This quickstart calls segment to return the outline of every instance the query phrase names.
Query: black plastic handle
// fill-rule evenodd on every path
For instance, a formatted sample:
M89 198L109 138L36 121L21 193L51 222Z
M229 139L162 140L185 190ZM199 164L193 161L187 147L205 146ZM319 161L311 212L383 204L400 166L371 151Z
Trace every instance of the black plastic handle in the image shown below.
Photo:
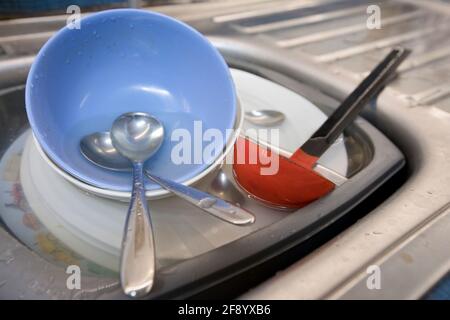
M375 68L342 103L310 138L302 145L301 149L311 156L320 157L329 147L352 121L356 118L366 104L383 89L386 84L394 75L397 68L401 63L410 53L409 49L399 48L395 48L388 54L382 62L378 64Z

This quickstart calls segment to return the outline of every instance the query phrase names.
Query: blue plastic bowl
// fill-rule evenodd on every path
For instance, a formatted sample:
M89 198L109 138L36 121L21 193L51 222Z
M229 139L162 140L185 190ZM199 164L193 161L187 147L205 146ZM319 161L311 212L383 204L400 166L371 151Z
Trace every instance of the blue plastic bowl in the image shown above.
M219 53L201 34L185 24L166 16L146 11L127 9L116 9L93 14L83 19L79 30L64 28L51 38L40 51L31 68L26 85L26 108L29 120L35 136L44 151L56 165L79 180L97 187L118 191L130 191L130 173L115 172L98 167L84 158L79 149L79 142L83 136L98 131L109 130L115 118L124 113L133 111L146 112L160 119L164 126L166 135L161 149L145 164L153 173L181 182L194 178L209 166L218 155L214 152L205 156L199 164L174 164L171 160L172 148L180 141L172 141L171 136L173 129L186 128L193 136L194 120L201 120L203 131L212 128L220 130L224 139L215 142L217 147L224 148L230 134L225 130L233 128L236 116L236 96L228 67ZM148 183L149 190L159 189L155 185ZM192 159L195 151L193 142L191 148Z

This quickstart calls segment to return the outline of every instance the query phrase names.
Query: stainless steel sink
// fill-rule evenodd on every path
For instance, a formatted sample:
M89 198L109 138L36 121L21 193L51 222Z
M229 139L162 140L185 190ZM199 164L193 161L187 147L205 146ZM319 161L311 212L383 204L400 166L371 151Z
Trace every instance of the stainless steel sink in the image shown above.
M191 4L154 8L184 20L208 35L230 64L258 74L298 91L325 108L331 108L348 93L390 46L403 45L411 48L414 53L405 63L399 76L365 112L364 116L371 124L360 118L348 133L355 149L365 154L364 161L357 163L348 186L333 193L331 201L320 201L309 206L303 214L294 215L194 260L182 262L175 271L167 270L164 283L154 295L170 297L182 297L193 294L210 286L204 275L219 282L257 265L308 238L343 215L396 171L403 163L402 156L385 137L389 138L404 154L408 170L408 179L396 192L354 225L278 274L247 293L242 298L419 298L450 269L450 253L447 247L450 224L450 136L449 45L447 41L450 9L446 3L438 1L378 1L388 23L380 30L367 30L364 26L365 2L347 1L338 5L333 1L239 1L219 4ZM5 25L0 23L0 45L5 53L0 63L0 82L5 90L19 90L23 82L36 50L64 20L64 16L46 18L41 21L25 20L18 21L24 32L9 36ZM0 294L18 295L27 281L17 274L17 266L23 266L22 274L35 275L42 264L47 268L42 277L52 274L54 283L64 283L64 271L46 263L0 229L0 252L12 251L15 260L0 270L0 279L9 278L8 284L0 286ZM92 289L85 291L86 297L117 297L117 291L110 280L89 278L86 285ZM14 111L2 111L12 138L25 126L23 108L19 107ZM382 269L382 290L369 290L365 284L367 267L376 264ZM73 297L59 287L56 296ZM224 256L228 257L227 265L217 266ZM187 273L196 275L187 280L181 277ZM34 297L45 297L46 293L34 292ZM199 265L208 268L209 272L199 272Z
M349 181L335 190L331 195L293 213L276 212L257 204L250 205L247 201L241 204L257 214L258 224L229 243L218 247L199 256L164 264L160 269L155 288L150 297L186 297L197 293L210 285L205 279L212 278L214 282L219 282L254 265L259 264L271 257L275 256L304 241L343 215L360 202L404 165L403 156L393 144L365 120L359 119L347 132L346 142L350 161L348 171ZM224 55L229 61L230 66L252 72L290 88L306 97L327 112L337 106L338 102L316 89L274 69L247 63L239 51L228 52L223 50ZM22 85L6 89L1 97L4 127L3 151L28 127L23 105L24 87ZM29 263L36 264L36 268L28 271L33 278L38 278L33 273L40 269L38 265L46 265L51 271L44 273L46 277L53 273L64 272L64 266L55 266L39 257L33 257L32 252L25 251L19 254L13 253L14 259L2 271L2 276L8 278L7 273L19 271L23 266L17 262L15 255L28 259ZM83 294L79 292L78 297L89 298L103 296L104 292L96 289L97 283L94 276L86 286ZM117 285L117 278L113 275L111 278L99 277L110 286L106 293L111 297L122 297ZM70 290L64 290L65 282L53 282L51 291L54 296L70 296ZM16 243L11 237L15 231L11 229L11 234L3 233L3 245ZM21 288L20 282L16 281L7 287L10 295ZM37 281L41 287L49 287L44 278ZM229 168L225 166L221 169L232 180ZM55 286L60 287L55 294ZM209 184L204 186L208 192ZM236 43L232 48L239 48ZM47 293L39 293L45 297ZM95 294L90 293L93 289Z

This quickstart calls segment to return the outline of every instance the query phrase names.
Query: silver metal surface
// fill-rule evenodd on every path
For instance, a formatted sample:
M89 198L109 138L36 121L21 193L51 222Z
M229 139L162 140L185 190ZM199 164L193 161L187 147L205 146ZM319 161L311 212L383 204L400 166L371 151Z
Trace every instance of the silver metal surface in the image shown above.
M329 297L328 293L352 281L353 277L367 276L365 269L372 264L389 249L403 246L405 234L412 232L426 220L433 218L449 200L448 188L450 177L448 165L450 136L449 132L450 114L432 106L411 108L411 103L402 99L396 92L389 88L379 97L375 110L367 110L366 115L400 145L408 157L411 175L406 184L383 204L366 217L318 250L259 287L246 294L243 298L258 299L286 298L291 299L317 299ZM324 67L313 66L309 63L300 63L298 59L293 58L289 59L285 55L285 60L279 62L279 69L298 74L315 82L317 86L331 92L337 97L343 98L351 89L354 84L350 81L344 82L341 75L334 75ZM267 47L262 48L252 47L251 52L254 59L258 60L269 55ZM423 287L432 287L427 274L417 274L413 280L418 284L425 280ZM439 260L428 261L433 270L443 276L443 266ZM397 298L407 297L402 293L398 292ZM371 291L366 288L364 294L371 295ZM438 254L448 256L448 250ZM280 52L273 52L272 56L279 56ZM359 299L365 297L360 291ZM418 259L414 262L420 264L422 260ZM221 46L226 46L227 42L222 42ZM401 271L396 276L402 278ZM340 298L337 294L332 298ZM389 283L385 289L389 289Z
M214 16L213 21L217 23L221 23L235 21L244 19L270 15L277 13L282 13L292 11L297 9L313 7L315 5L327 2L331 2L334 0L309 0L305 1L288 1L278 2L278 5L276 7L272 6L267 6L263 8L252 10L243 11L227 15L219 16Z
M174 220L188 226L187 232L194 221L208 228L199 231L220 236L212 244L192 238L186 239L185 244L191 246L191 252L187 256L169 255L170 259L158 259L159 266L155 286L148 297L187 297L199 289L205 275L230 275L224 269L233 266L233 270L242 270L250 267L256 262L243 264L241 260L257 255L263 248L280 247L286 249L308 238L343 215L395 172L403 165L402 155L385 137L364 120L358 120L358 125L349 130L348 137L352 141L349 156L352 160L348 170L352 181L337 189L325 198L315 202L307 207L289 214L270 209L251 199L237 190L230 165L225 164L217 173L212 173L195 186L201 190L222 196L226 199L233 197L240 206L249 210L257 215L256 223L246 226L236 227L215 218L206 216L201 211L194 208L187 210L184 201L179 201L175 198L162 199L152 204L153 208L158 205L160 209L159 218L168 217L166 213L168 207ZM0 296L10 297L49 298L50 293L52 297L71 298L122 298L121 290L117 286L116 276L108 277L109 281L99 282L92 278L83 283L82 289L73 294L66 287L65 282L48 282L55 269L47 266L50 262L44 261L32 251L15 250L12 255L21 254L0 269L0 278L8 278L11 272L21 272L23 276L0 287ZM261 75L293 90L306 97L326 111L331 106L336 106L338 102L297 80L298 76L289 78L271 69L256 65L251 66L246 63L246 55L253 52L240 52L239 61L231 62L237 54L229 55L229 50L223 50L224 57L235 67ZM0 98L8 126L2 126L2 149L17 137L14 124L21 123L28 127L23 107L23 85L7 90ZM0 228L2 238L0 252L18 241ZM154 211L157 243L165 238L160 235L167 232L158 221ZM33 289L22 295L23 286L27 286L31 276L34 280ZM166 245L166 252L159 250L167 256L167 249L180 242L175 241ZM179 291L179 287L186 288L187 284L192 289ZM177 233L171 233L171 237L177 238ZM27 264L21 263L26 256ZM52 290L41 290L50 286ZM82 270L89 275L89 270ZM160 244L157 249L165 246Z
M374 50L398 45L404 42L413 40L421 37L425 37L430 34L444 30L448 29L448 25L443 24L436 26L420 29L422 30L416 30L399 35L388 37L375 41L358 45L340 50L334 52L321 55L315 58L318 62L328 63L362 54Z
M368 291L367 287L369 273L365 270L361 270L360 274L345 285L328 294L330 299L396 299L400 297L407 299L420 299L430 289L430 285L437 283L450 269L450 256L439 254L448 250L450 223L450 204L447 204L432 217L412 231L404 235L403 245L388 250L378 257L375 265L379 266L381 279L380 288Z
M154 283L155 269L155 252L152 226L145 194L143 172L143 163L160 149L164 136L164 128L160 121L148 114L135 112L122 115L114 121L111 130L111 141L117 151L133 163L133 184L131 200L125 224L120 263L120 274L121 284L125 294L131 297L141 297L149 293Z
M152 180L181 198L185 200L204 211L209 213L222 220L237 225L245 225L254 223L255 219L254 215L243 208L241 208L212 195L190 187L153 175L148 171L146 171L146 175ZM228 189L221 187L222 192L226 192Z
M265 126L271 126L279 124L283 122L285 118L285 115L281 112L273 110L252 110L245 113L245 119L253 123L253 124Z
M219 198L232 203L244 203L244 196L237 188L233 183L232 179L228 177L227 173L220 169L217 173L216 177L211 181L208 189L210 194L212 194Z
M354 15L356 13L363 13L366 9L367 6L364 5L360 6L356 6L351 8L347 8L342 10L336 10L331 12L312 15L304 17L290 19L267 23L258 24L253 26L246 27L242 26L236 26L236 29L241 32L249 34L256 33L278 30L286 28L295 27L327 21L332 19L341 18L348 16Z
M384 247L401 246L402 242L398 236L407 230L414 230L416 224L430 216L444 204L448 196L444 196L448 187L448 176L442 177L443 167L447 167L446 160L448 151L444 146L448 136L448 114L436 108L428 106L424 108L410 108L414 104L399 91L388 89L380 98L375 109L365 113L406 151L412 171L411 177L406 186L401 189L382 206L371 213L368 217L349 229L337 239L327 244L321 249L266 283L243 297L248 298L326 298L329 288L338 288L357 272L360 276L363 266L370 265L370 257L382 254ZM350 90L349 84L357 78L348 73L344 73L342 68L331 66L318 66L301 60L285 52L284 57L292 62L270 61L286 73L295 73L294 69L301 70L302 76L309 79L319 87L341 98ZM264 49L258 48L256 38L253 45L241 44L247 51L251 51L255 61L264 61L264 57L282 56L283 53L266 45ZM446 136L434 141L429 136L434 133L438 136L440 132ZM427 279L427 275L423 274L413 280L418 283ZM426 188L436 190L436 185L441 185L437 196L434 191L427 193ZM442 270L442 265L434 260L436 270ZM368 237L374 231L382 234L378 237ZM331 80L340 81L338 85L332 85ZM221 46L228 47L227 41L223 41ZM371 64L373 60L366 60L366 66ZM432 283L427 281L425 286L431 287ZM295 285L301 277L301 285ZM433 163L439 163L438 167L433 167ZM404 80L402 75L397 82ZM397 276L402 277L400 272ZM399 294L397 298L403 297ZM255 55L260 50L260 54Z
M149 170L144 170L145 175L150 179L162 187L207 213L209 213L218 218L235 225L244 225L252 223L255 221L254 215L244 209L222 199L229 188L227 188L222 184L219 186L222 193L220 197L216 197L193 187L188 186L153 175ZM81 153L89 160L95 164L107 169L125 171L130 171L132 167L130 161L121 155L112 144L111 138L109 132L99 132L90 135L83 138L80 144Z
M113 170L121 170L131 171L132 166L129 160L119 153L112 143L110 132L105 131L103 132L98 132L84 137L80 143L80 150L86 159L103 168Z
M303 45L307 44L326 40L360 31L365 31L368 27L363 23L359 23L359 24L341 27L336 29L322 31L310 35L306 35L299 37L290 38L277 41L277 45L281 47L286 48ZM386 18L382 20L382 26L385 27L389 25L414 19L424 15L426 13L418 11L414 11L414 12L402 14L395 16ZM364 11L367 6L363 6Z
M447 23L450 12L450 5L440 1L398 0L380 4L383 19L417 10L425 15L423 19L407 19L384 26L379 30L360 29L350 33L344 31L366 22L367 16L364 12L297 26L282 11L292 11L282 5L282 10L270 23L276 27L257 29L258 22L246 23L246 19L272 17L275 1L256 2L243 0L209 4L194 4L156 8L160 11L184 20L210 35L216 34L215 43L223 52L252 64L267 66L285 75L304 80L338 99L343 99L392 43L399 43L413 50L413 55L405 62L404 71L397 80L386 89L372 108L365 111L365 115L396 143L408 157L409 179L401 188L381 205L336 238L245 296L249 298L338 298L347 296L338 289L343 287L347 293L358 286L358 298L381 297L388 291L396 298L418 297L448 270L449 249L436 245L435 254L430 254L430 250L418 250L408 265L415 272L413 278L399 268L397 258L389 253L396 252L407 245L418 249L419 241L409 241L426 225L433 225L437 228L429 228L427 238L437 233L438 219L449 202L450 168L448 161L450 157L450 102L444 88L450 84ZM21 19L0 23L0 35L5 36L21 33L41 32L55 30L64 24L66 16ZM20 85L20 74L27 71L33 57L20 58L8 55L8 60L0 61L0 70L18 70L9 74L0 71L0 83ZM366 267L381 261L388 280L378 294L356 284L367 276ZM303 38L309 34L314 41L287 48L281 48L276 44L287 39ZM2 249L21 252L23 258L26 254L23 248L8 247L8 236L2 233ZM448 241L449 225L442 222L441 239L437 235L434 241ZM332 14L337 10L322 6L319 11L304 15ZM323 38L324 30L345 30ZM326 64L314 59L318 56L331 57ZM345 55L337 57L334 53L352 47ZM9 267L25 264L26 260L13 263ZM318 7L319 2L311 3L310 8ZM393 290L406 282L402 290ZM358 174L353 181L358 186ZM246 34L251 26L253 34ZM8 284L2 287L13 290Z
M393 77L396 73L397 68L410 53L409 50L402 48L393 48L386 56L362 81L344 100L313 135L299 148L308 154L319 158L355 119L361 112L364 107L368 104L370 100L374 99Z
M157 152L162 144L164 137L164 128L162 123L157 119L147 114L138 112L131 112L123 115L116 119L113 124L110 132L112 144L120 154L128 159L132 162L138 162L142 163L145 161Z

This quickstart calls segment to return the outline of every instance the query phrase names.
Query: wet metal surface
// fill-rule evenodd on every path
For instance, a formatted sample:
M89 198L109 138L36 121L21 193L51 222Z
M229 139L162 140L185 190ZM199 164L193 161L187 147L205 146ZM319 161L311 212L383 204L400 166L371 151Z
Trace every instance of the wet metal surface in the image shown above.
M252 56L251 60L279 67L280 71L297 75L338 99L342 99L392 45L404 45L414 52L404 64L400 76L384 93L376 104L365 115L406 152L411 176L406 184L380 207L354 226L313 254L305 261L301 261L246 296L250 298L274 298L275 289L282 285L284 298L340 298L346 293L357 293L359 298L371 295L366 289L356 290L358 281L365 276L366 266L384 259L386 267L397 262L386 253L398 251L422 226L433 223L441 211L449 202L450 168L448 163L450 139L450 74L448 69L450 56L448 26L450 7L447 1L418 1L414 0L378 1L382 11L382 30L370 30L363 28L367 18L364 1L343 1L341 5L333 1L317 0L307 1L265 1L259 2L239 0L218 4L199 4L162 7L158 10L182 19L206 33L242 41L230 45L242 48ZM20 85L38 47L43 44L50 33L64 24L66 16L17 20L0 24L0 71L13 70L13 72L0 72L0 82L6 85ZM427 272L417 271L411 285L393 292L397 298L419 296L432 285L437 278L445 274L445 260L429 256L427 260ZM387 275L406 281L396 268L391 268ZM0 291L12 284L0 277ZM407 259L412 265L419 264L423 255L419 253L419 259ZM295 286L297 277L302 277L302 287ZM257 45L265 48L264 54L258 55ZM228 42L221 39L217 45L226 47ZM438 254L448 258L448 249ZM7 137L14 137L16 132L9 132ZM3 251L19 249L2 247ZM345 288L341 292L335 288ZM16 125L12 131L18 130Z

